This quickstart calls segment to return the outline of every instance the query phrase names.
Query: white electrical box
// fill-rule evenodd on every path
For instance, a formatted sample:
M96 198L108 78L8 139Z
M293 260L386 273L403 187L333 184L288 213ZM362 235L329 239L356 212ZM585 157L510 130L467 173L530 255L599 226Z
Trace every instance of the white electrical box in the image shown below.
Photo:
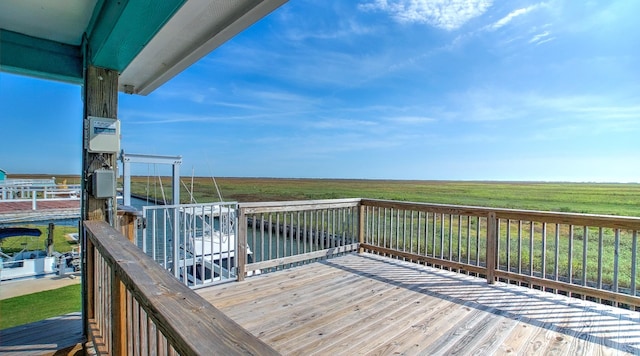
M115 175L113 170L99 169L93 172L92 178L91 191L92 195L96 198L111 198L115 197L116 193L115 179Z
M117 153L120 149L120 123L118 119L108 118L89 116L89 132L88 137L89 141L87 146L89 152L106 153Z

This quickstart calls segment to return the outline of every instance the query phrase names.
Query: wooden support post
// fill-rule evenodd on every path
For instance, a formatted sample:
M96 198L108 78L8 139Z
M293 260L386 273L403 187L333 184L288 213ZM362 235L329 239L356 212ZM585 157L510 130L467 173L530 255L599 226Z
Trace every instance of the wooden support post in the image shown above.
M486 256L487 280L488 284L493 284L495 281L495 277L496 261L498 253L497 250L498 243L497 228L497 220L495 212L490 212L487 217L487 235Z
M88 142L89 138L89 116L110 118L117 119L118 81L118 72L92 66L87 66L84 85L83 144L83 163L82 182L83 186L82 215L83 220L96 220L107 221L113 226L115 217L116 205L114 193L111 204L108 204L108 199L97 199L89 194L90 179L95 170L103 168L113 169L115 174L117 167L117 153L101 153L89 152Z
M236 239L237 243L237 249L238 253L236 255L237 259L237 280L242 282L245 278L246 273L247 253L247 221L245 213L245 209L240 208L238 218L238 238Z
M96 199L90 195L90 183L91 174L98 168L111 168L116 172L117 168L116 159L116 153L110 154L89 152L89 116L117 118L118 78L118 72L88 65L85 71L84 77L83 94L84 106L82 123L83 127L82 174L81 185L82 189L81 198L81 221L90 220L105 221L116 218L116 212L115 193L112 200L112 204L107 204L108 199ZM83 323L85 336L90 335L90 328L89 321L95 317L95 277L101 277L95 274L94 247L90 240L85 236L84 227L80 222L79 230L81 237L83 261L82 267L83 311ZM113 221L108 221L113 225Z

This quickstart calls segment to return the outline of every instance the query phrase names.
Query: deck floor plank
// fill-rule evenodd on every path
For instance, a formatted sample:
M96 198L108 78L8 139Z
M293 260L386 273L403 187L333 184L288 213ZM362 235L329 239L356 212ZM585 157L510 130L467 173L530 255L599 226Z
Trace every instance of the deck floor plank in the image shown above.
M251 332L283 354L292 355L325 354L345 355L358 354L557 354L562 355L585 354L640 354L640 313L502 283L488 284L482 279L370 254L349 254L344 256L249 278L243 282L226 284L199 289L198 293Z
M11 328L0 330L0 354L10 356L19 356L52 354L59 350L75 345L83 341L82 330L82 322L80 313L69 314Z

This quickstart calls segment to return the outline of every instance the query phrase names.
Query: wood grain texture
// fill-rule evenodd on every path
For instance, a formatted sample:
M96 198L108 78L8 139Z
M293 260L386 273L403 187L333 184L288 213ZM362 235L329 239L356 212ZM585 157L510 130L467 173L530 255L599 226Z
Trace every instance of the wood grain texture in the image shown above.
M323 354L342 355L365 354L504 354L640 354L640 315L634 312L499 282L489 285L486 280L366 253L347 255L290 269L248 278L244 281L198 289L198 293L248 330L282 354L293 355Z
M173 348L181 354L277 354L273 349L256 338L228 317L176 279L153 260L132 244L117 231L104 222L98 221L85 221L84 225L88 236L104 261L110 267L143 310L139 317L143 324L151 320L167 339ZM146 330L140 333L139 337L145 340L148 334ZM105 319L110 320L108 315Z

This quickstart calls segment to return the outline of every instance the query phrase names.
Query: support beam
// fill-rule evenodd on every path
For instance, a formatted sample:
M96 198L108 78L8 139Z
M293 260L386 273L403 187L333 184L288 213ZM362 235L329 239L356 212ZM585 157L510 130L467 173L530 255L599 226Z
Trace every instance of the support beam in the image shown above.
M122 72L184 3L187 0L139 0L133 1L126 0L122 1L104 1L100 10L95 12L88 30L89 36L89 62L97 66L112 68Z
M22 75L77 84L82 84L82 58L80 47L34 37L6 30L0 28L0 71Z

